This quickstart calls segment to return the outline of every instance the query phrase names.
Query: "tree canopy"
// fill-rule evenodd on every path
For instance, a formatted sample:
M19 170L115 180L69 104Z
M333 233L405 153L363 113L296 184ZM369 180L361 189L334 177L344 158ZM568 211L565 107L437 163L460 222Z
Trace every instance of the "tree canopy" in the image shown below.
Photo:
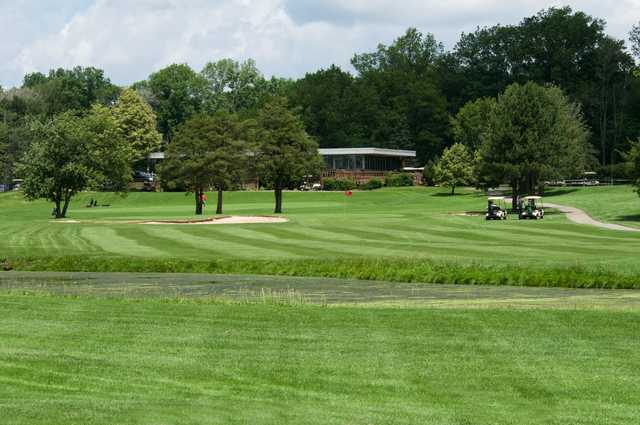
M148 90L152 96L153 104L157 117L159 130L167 141L171 141L176 128L185 122L192 116L201 112L203 107L205 80L185 64L173 64L151 75L147 82L141 83L136 87Z

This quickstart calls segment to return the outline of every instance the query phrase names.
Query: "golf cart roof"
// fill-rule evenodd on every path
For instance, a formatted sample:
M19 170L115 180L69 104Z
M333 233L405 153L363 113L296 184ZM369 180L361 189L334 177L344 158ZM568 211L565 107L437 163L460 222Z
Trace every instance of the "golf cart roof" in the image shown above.
M539 200L543 198L540 196L528 196L523 199L528 200Z
M506 199L503 197L489 197L488 200L491 201L500 201Z

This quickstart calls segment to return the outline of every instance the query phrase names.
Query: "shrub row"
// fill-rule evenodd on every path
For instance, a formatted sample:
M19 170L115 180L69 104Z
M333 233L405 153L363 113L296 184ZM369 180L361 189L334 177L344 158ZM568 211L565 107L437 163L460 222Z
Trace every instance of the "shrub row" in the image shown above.
M384 184L381 179L375 177L371 179L366 183L358 185L356 181L352 179L338 178L328 178L323 181L323 189L327 191L345 191L357 189L368 190L373 190L378 189L384 186L389 187L406 187L414 185L414 179L412 175L408 173L403 173L394 172L386 174Z

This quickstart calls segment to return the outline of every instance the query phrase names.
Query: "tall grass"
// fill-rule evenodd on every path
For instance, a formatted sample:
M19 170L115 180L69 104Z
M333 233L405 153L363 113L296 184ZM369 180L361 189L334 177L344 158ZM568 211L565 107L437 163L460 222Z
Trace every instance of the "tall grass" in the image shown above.
M609 288L640 289L640 275L618 273L607 269L587 268L578 265L566 267L492 266L429 260L392 258L376 259L367 258L338 260L334 259L244 260L233 260L229 259L208 261L145 259L118 257L93 257L68 256L60 257L17 258L4 261L14 270L31 271L102 272L206 273L225 274L246 274L309 277L319 277L416 283L491 285L582 288Z

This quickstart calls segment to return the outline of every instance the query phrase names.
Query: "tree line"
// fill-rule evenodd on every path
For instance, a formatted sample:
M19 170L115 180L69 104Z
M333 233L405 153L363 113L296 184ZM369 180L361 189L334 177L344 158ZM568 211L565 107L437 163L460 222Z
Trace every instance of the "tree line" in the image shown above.
M575 177L585 170L599 171L601 175L638 179L634 164L640 127L640 76L634 58L640 57L640 25L631 28L629 47L605 33L605 21L566 7L546 9L513 25L497 25L462 34L454 48L448 51L430 34L411 28L389 45L379 45L376 51L354 54L352 62L354 73L332 66L297 79L265 78L252 60L240 62L228 59L207 63L199 72L184 64L172 64L125 89L114 85L100 69L79 67L25 75L22 86L0 92L0 182L36 174L34 158L49 159L55 154L63 157L54 166L60 179L76 179L82 183L66 192L58 187L48 191L62 214L67 196L83 187L123 187L130 169L138 167L151 151L165 150L168 158L164 171L166 183L196 191L206 187L233 188L240 177L232 169L214 179L212 169L226 169L222 162L244 164L276 189L276 204L281 204L281 189L318 165L318 158L307 156L311 146L330 147L379 147L417 150L418 165L427 164L427 175L446 185L509 183L517 193L533 192L545 179ZM185 175L188 162L195 169L205 156L208 180ZM104 168L110 152L114 163L127 162L129 169L115 173ZM51 181L52 170L40 170L39 187ZM302 168L292 165L292 152L304 159ZM42 197L42 186L27 193L32 197ZM207 153L190 157L184 149ZM246 163L236 154L241 143ZM172 166L171 157L183 159ZM55 139L57 146L44 146Z

